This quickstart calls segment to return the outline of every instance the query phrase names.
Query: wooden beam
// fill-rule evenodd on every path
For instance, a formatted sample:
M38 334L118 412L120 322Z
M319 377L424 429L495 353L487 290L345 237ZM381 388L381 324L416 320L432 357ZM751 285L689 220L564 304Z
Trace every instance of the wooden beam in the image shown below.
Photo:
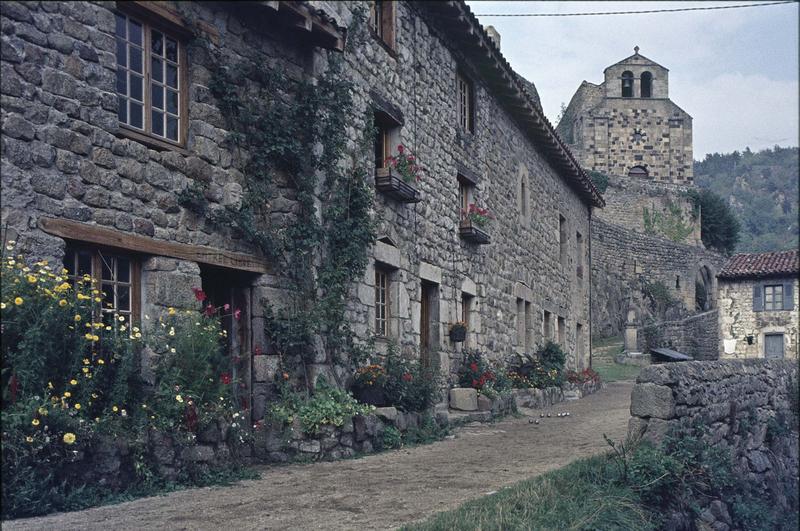
M154 255L171 257L205 264L258 273L269 273L271 269L267 261L259 256L203 246L163 241L144 236L123 232L108 228L64 219L39 218L39 227L46 233L60 237Z

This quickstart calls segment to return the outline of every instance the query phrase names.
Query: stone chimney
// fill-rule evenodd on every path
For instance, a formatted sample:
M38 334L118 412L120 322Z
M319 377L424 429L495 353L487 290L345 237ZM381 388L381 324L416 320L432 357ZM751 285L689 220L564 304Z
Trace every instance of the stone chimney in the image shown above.
M498 31L494 28L495 27L491 25L486 27L486 31L494 43L499 51L501 47L501 37Z

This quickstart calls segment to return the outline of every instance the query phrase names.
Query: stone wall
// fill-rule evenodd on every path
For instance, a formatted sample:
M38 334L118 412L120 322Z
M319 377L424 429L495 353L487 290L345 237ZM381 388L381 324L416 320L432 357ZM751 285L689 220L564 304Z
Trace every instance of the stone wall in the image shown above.
M798 328L798 308L800 308L800 284L796 278L778 278L774 279L719 279L718 303L720 311L719 328L720 350L723 358L765 358L765 334L782 334L784 343L784 357L797 359L800 350ZM782 285L789 283L793 286L792 293L792 310L765 310L755 311L753 307L753 286Z
M719 311L717 309L693 315L681 320L655 323L639 328L637 334L638 350L645 353L651 348L665 347L691 356L696 360L700 361L717 360L720 356L718 332L718 315Z
M695 280L702 269L707 268L710 285L705 287L709 293L709 302L714 303L716 290L715 275L724 263L725 258L704 248L678 244L669 240L641 233L613 224L594 216L592 220L592 323L593 333L600 337L619 334L623 329L631 311L634 322L642 324L652 317L671 320L695 311ZM660 282L664 285L672 298L679 301L666 316L656 316L651 303L644 294L643 288L648 283Z
M608 175L609 184L604 196L607 206L594 212L597 217L613 224L638 232L663 237L677 243L702 247L701 234L701 212L696 212L688 193L691 187L673 183L659 183L638 179L632 179L615 175Z
M697 425L708 427L707 443L731 449L737 471L741 477L756 488L767 489L778 507L786 507L789 493L783 490L782 481L790 481L797 485L798 471L798 435L796 430L798 390L798 369L796 361L772 360L725 360L709 362L683 362L650 366L641 371L631 394L631 417L629 428L631 435L642 433L645 439L659 441L672 429Z
M565 320L564 344L570 368L581 368L587 364L589 348L589 280L576 274L588 262L589 206L562 177L499 101L457 43L445 42L435 17L426 17L410 3L396 2L396 45L392 51L374 34L354 51L345 53L346 73L355 84L353 116L347 119L349 140L354 146L377 99L401 110L404 121L393 134L393 143L411 146L427 171L417 186L423 202L408 206L376 193L374 207L380 241L370 253L370 263L362 280L353 286L348 307L350 324L361 340L374 338L374 265L390 267L390 338L406 356L419 356L422 281L434 286L431 359L447 375L455 374L464 347L446 340L449 324L460 319L462 295L473 296L467 345L498 359L520 350L532 351L547 338L543 326L544 311ZM213 225L178 202L180 192L202 183L211 212L241 204L247 153L227 147L229 130L209 87L214 69L243 63L268 64L284 72L292 83L317 79L328 63L328 53L297 35L285 21L267 15L267 6L252 4L230 8L225 3L161 2L194 37L186 40L188 113L185 145L180 149L157 148L127 134L117 119L114 3L102 2L2 2L2 12L2 222L6 238L17 240L19 252L60 263L66 241L42 230L42 218L60 218L164 242L183 243L245 253L257 252L230 229ZM263 342L263 303L284 304L290 297L278 272L246 276L252 333L253 370L246 373L261 413L279 360ZM144 254L136 256L142 260L142 314L155 314L165 306L196 307L186 288L203 285L203 264ZM473 199L496 215L489 229L493 244L481 246L461 240L457 174L460 166L478 178ZM454 86L458 68L473 80L476 105L474 133L459 130ZM289 222L295 207L294 192L285 176L276 175L277 186L268 217L278 223ZM355 12L368 9L368 2L311 2L344 27L352 24ZM318 353L309 369L310 375L329 374L329 381L346 381L348 374L334 374L326 353ZM559 216L565 218L563 246L559 237ZM528 313L518 315L518 300L522 300ZM386 351L386 341L380 340L377 349Z

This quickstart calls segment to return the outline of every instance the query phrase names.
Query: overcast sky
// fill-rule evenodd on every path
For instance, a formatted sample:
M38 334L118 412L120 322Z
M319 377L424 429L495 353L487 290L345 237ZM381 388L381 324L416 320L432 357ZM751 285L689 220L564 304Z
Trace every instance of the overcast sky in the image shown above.
M503 54L517 72L535 83L548 117L555 125L562 101L567 104L583 79L595 83L603 82L603 69L633 54L633 47L638 44L641 54L669 69L670 99L693 117L694 157L701 160L706 153L740 151L749 146L753 151L776 145L798 146L798 3L781 5L708 11L654 14L565 17L478 17L484 26L493 25L501 34ZM756 2L603 2L494 2L467 0L474 13L551 13L614 11L745 4Z

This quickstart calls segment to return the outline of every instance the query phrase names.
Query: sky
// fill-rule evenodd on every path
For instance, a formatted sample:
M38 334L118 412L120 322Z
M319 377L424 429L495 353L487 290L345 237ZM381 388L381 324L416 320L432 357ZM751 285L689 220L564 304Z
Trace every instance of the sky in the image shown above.
M561 13L623 11L752 4L753 0L742 2L715 1L709 2L536 2L512 1L497 2L466 0L484 26L493 25L501 35L501 51L515 70L536 84L546 116L556 125L561 103L567 104L583 80L598 84L602 82L605 68L633 54L633 47L639 45L641 54L669 69L669 98L693 117L694 158L700 161L707 153L741 151L748 147L753 151L776 146L798 146L799 83L798 46L798 3L749 8L654 14L565 17L492 17L479 15L491 13Z

